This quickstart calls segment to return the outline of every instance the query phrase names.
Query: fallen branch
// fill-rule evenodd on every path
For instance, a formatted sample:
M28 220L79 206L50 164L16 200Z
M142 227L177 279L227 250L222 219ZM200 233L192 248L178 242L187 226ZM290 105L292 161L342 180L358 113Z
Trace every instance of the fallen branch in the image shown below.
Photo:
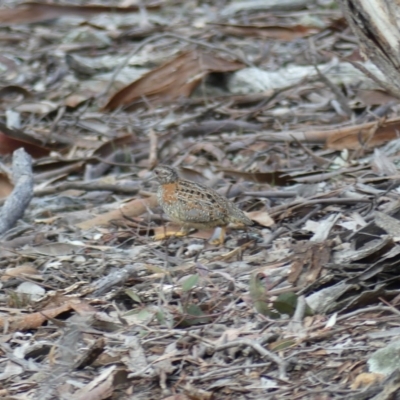
M32 198L33 194L33 185L34 187L32 168L32 162L31 158L22 147L13 153L12 174L12 178L15 185L14 189L5 202L0 213L0 235L6 232L15 225L18 220L22 217Z

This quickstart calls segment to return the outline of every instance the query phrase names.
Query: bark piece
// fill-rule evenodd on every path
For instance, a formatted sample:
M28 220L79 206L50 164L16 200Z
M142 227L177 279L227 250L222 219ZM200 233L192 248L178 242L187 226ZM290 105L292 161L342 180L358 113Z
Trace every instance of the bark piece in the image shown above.
M390 93L400 99L400 48L397 43L400 43L400 31L398 26L399 8L395 1L375 0L345 0L341 1L343 13L356 36L358 37L363 53L371 59L374 63L384 74L386 78L386 82L379 82Z

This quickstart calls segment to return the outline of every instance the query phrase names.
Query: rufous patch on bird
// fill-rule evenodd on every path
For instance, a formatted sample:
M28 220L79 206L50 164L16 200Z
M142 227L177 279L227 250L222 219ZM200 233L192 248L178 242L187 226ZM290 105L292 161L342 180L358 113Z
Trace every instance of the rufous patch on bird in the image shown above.
M176 193L176 184L172 183L168 183L170 184L164 184L163 187L163 201L166 203L173 203L175 202L177 198Z

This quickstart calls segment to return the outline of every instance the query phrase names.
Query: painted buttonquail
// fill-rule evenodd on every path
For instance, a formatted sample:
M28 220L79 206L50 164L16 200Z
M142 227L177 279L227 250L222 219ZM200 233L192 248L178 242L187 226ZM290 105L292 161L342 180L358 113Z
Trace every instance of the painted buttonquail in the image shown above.
M192 228L200 229L221 227L220 244L224 242L226 228L229 223L247 225L252 225L253 221L246 216L247 215L228 199L207 186L180 178L176 170L167 166L158 166L154 171L157 179L160 184L157 193L159 203L165 212L172 221L182 225L181 235L185 234Z

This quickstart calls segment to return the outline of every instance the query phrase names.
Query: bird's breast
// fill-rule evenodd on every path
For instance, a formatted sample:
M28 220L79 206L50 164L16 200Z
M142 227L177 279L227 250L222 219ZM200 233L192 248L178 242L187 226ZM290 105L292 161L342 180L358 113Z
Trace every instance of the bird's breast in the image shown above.
M162 206L163 204L167 205L175 203L177 201L176 190L176 185L173 183L169 183L171 184L166 184L162 185L161 189L159 192L159 199Z

